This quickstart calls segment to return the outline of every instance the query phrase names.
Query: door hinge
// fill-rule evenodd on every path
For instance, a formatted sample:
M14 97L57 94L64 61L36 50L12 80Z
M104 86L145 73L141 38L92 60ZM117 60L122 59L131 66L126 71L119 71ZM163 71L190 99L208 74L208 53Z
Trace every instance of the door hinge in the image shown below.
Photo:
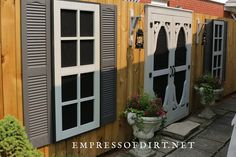
M150 28L154 27L153 26L153 22L150 22Z
M152 72L149 73L149 78L152 78Z

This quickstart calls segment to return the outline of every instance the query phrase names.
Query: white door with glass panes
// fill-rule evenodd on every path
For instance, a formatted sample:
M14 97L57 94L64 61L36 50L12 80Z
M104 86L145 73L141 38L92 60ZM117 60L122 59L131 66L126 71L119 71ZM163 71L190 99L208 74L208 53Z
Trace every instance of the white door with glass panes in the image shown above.
M100 123L100 67L100 24L99 5L97 4L62 1L55 0L54 3L54 66L55 104L56 134L56 141L58 141L84 132L99 127Z
M167 113L167 124L174 122L181 119L189 114L189 99L190 77L191 51L192 34L191 30L192 16L192 12L180 9L175 9L166 7L148 6L146 8L146 33L145 64L144 87L144 91L151 94L162 98L163 102L163 106Z

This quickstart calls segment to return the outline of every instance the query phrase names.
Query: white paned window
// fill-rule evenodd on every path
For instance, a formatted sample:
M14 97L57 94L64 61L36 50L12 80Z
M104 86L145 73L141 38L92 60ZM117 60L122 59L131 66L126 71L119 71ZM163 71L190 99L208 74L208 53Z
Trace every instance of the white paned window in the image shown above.
M100 124L100 27L99 4L94 4L74 2L55 1L54 8L54 60L55 100L56 139L57 141L97 128Z
M217 78L222 79L223 75L223 62L224 56L223 58L224 52L224 22L222 21L214 21L213 24L213 37L212 54L212 75Z

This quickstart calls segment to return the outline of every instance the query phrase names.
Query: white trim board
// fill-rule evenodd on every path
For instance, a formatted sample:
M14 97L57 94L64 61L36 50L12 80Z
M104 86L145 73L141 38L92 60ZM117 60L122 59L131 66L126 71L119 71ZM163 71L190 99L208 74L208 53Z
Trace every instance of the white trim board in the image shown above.
M79 2L59 1L54 1L54 72L55 100L55 116L56 124L55 128L56 132L56 142L82 133L96 128L100 126L100 6L97 4ZM61 37L61 9L72 10L77 10L76 20L77 20L76 26L77 32L76 37ZM61 67L61 41L66 39L67 40L77 40L77 51L76 49L77 57L77 65L70 67ZM70 100L66 102L62 102L62 77L71 75L77 75L77 100ZM70 103L77 104L77 126L75 127L64 130L62 128L63 117L62 116L62 107L65 106L70 105ZM89 37L80 37L80 11L91 11L94 13L93 22L93 27L94 31L93 36ZM85 65L80 65L80 40L93 40L94 45L93 56L93 64ZM94 92L92 97L81 98L80 93L80 78L81 74L88 73L93 71L93 76L94 84L93 88ZM88 100L93 100L93 121L81 125L81 103Z

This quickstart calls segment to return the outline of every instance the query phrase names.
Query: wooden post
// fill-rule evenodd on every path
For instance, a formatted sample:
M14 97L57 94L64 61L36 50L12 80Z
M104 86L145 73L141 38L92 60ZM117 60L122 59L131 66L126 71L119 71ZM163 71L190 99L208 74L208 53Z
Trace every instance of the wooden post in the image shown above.
M133 83L133 64L132 66L134 57L133 52L133 50L131 46L130 45L127 49L127 95L129 99L132 95Z

